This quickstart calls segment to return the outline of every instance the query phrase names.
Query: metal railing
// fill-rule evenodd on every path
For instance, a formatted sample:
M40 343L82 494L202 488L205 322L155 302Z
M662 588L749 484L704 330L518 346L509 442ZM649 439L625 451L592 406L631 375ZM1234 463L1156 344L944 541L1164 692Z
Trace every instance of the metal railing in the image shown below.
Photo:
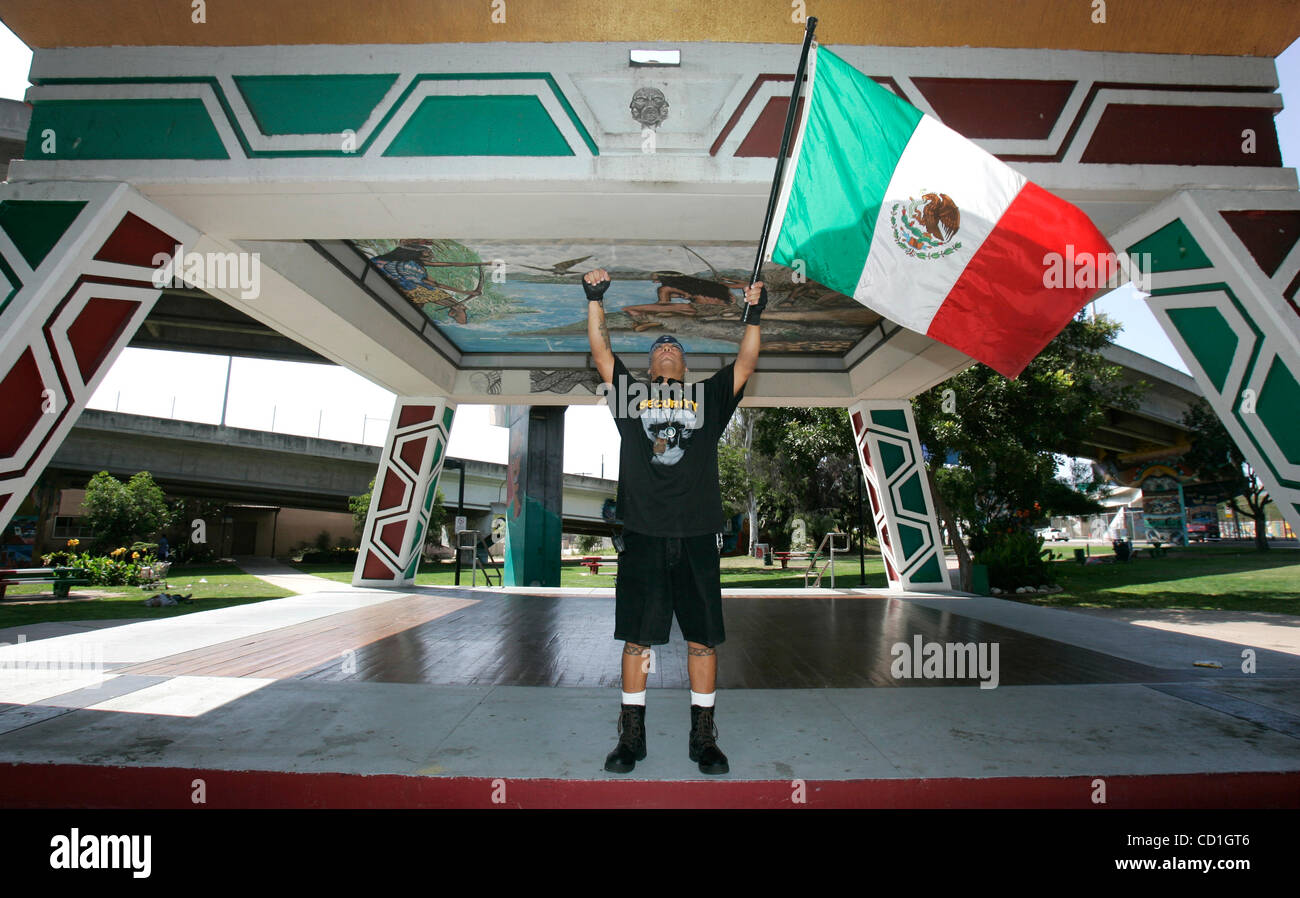
M837 554L847 554L849 550L848 534L840 532L832 532L826 534L818 548L809 561L809 567L804 573L804 585L806 589L809 585L809 577L815 577L814 586L820 587L823 575L829 568L831 581L830 588L835 588L835 562ZM843 546L837 546L835 537L843 537ZM823 561L822 568L818 568L819 561Z
M471 585L476 586L477 575L480 571L484 574L486 586L501 585L502 579L500 569L490 564L490 555L489 562L481 566L479 562L479 552L482 534L476 530L463 530L456 533L458 559L463 559L463 553L468 552L471 566ZM496 570L498 582L493 585L492 576L492 570ZM470 542L466 542L466 536L470 537Z

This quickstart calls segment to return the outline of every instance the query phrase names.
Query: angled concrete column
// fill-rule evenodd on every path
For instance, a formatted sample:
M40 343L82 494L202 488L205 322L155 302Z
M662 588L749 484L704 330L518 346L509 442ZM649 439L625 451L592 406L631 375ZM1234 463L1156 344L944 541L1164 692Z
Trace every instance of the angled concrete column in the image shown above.
M509 406L506 411L505 423L510 429L506 520L507 524L505 586L560 586L560 555L562 528L564 407Z
M946 591L950 589L940 532L919 443L910 402L906 400L871 400L858 403L849 408L849 416L863 470L890 589L897 591Z
M1140 287L1150 293L1147 302L1208 401L1292 528L1300 533L1300 198L1294 191L1195 190L1179 193L1127 224L1111 242L1129 253L1146 280Z
M171 258L177 245L193 246L199 233L124 184L85 182L0 183L0 528L6 525L84 409L91 396L151 310L162 289L154 284L156 255Z
M407 586L414 582L422 555L427 527L454 415L454 406L443 397L396 397L382 459L377 473L352 583L358 586Z

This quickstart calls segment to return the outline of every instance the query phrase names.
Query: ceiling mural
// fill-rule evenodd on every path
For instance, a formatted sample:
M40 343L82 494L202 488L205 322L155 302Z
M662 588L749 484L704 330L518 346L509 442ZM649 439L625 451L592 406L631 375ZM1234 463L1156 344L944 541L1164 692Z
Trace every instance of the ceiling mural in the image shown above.
M463 352L588 352L586 325L587 303L581 284L582 274L599 267L610 271L613 282L604 299L611 344L617 353L644 352L657 336L668 332L679 338L690 352L735 353L742 335L740 302L752 265L755 246L739 244L514 243L421 238L348 241L409 301L425 315ZM764 270L770 303L762 318L764 351L843 355L880 321L879 315L845 296L812 282L794 283L790 269L773 265Z

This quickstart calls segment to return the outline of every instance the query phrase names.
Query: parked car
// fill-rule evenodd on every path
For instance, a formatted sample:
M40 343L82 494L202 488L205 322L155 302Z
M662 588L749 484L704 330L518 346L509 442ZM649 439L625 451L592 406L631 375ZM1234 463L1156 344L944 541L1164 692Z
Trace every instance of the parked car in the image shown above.
M1038 531L1038 535L1046 541L1068 541L1070 538L1067 532L1060 528L1044 528Z

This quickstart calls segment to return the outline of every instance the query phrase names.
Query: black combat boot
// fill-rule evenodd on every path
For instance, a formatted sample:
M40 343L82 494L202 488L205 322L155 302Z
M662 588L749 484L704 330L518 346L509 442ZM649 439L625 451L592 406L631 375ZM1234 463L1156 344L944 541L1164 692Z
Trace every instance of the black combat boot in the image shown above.
M691 705L692 726L689 743L689 759L698 762L700 772L707 774L723 774L729 772L729 765L726 757L716 744L718 733L714 720L714 708Z
M618 724L619 741L615 748L607 757L604 768L608 772L624 773L632 771L636 762L646 758L645 705L624 705L621 708Z

